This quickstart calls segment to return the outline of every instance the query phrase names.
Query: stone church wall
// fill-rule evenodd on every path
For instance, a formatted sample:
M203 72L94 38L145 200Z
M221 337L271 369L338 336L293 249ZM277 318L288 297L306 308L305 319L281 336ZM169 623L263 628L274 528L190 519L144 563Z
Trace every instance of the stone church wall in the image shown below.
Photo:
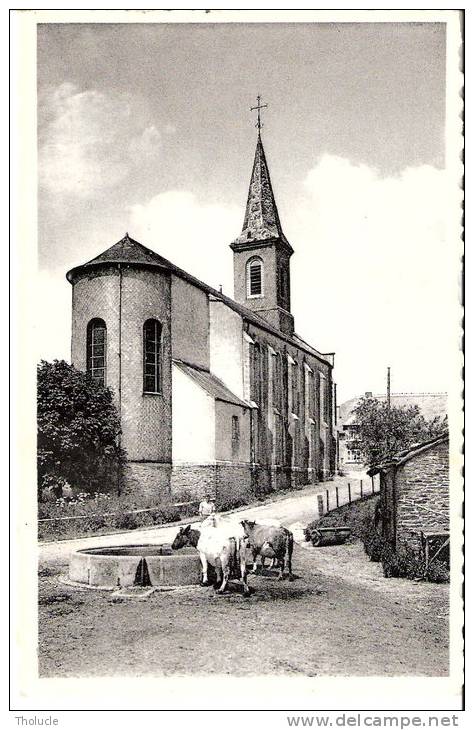
M130 461L154 461L158 463L171 463L171 342L170 319L170 280L168 275L160 272L124 267L122 271L122 291L120 296L120 277L117 267L111 267L95 273L82 274L73 287L72 336L72 362L78 369L87 370L87 326L90 320L97 317L105 321L107 329L106 384L113 389L116 405L120 407L122 424L122 444ZM162 326L161 379L162 385L160 394L143 394L143 324L149 318L157 318Z
M242 317L220 301L210 300L210 351L211 371L226 384L233 393L239 397L245 399L243 379L244 356L243 352Z
M208 370L210 366L209 323L209 303L207 293L178 277L173 275L171 282L171 311L172 333L172 357Z
M249 464L218 462L214 464L185 464L173 465L171 472L171 495L174 500L200 499L207 495L211 496L216 502L217 509L228 509L235 505L243 504L253 501L255 495L252 487L251 470Z
M295 487L329 478L335 469L335 451L333 443L333 427L332 376L331 367L314 356L266 331L250 324L247 332L254 342L254 351L251 361L250 383L251 397L259 406L255 416L254 437L256 444L256 462L258 466L270 468L271 476L271 489ZM275 411L275 399L277 399L277 415ZM275 356L279 363L275 365Z
M144 504L148 504L148 500L154 500L158 504L163 501L169 501L171 497L171 464L161 464L153 462L128 462L125 468L123 488L123 492L134 497L139 505L142 499Z

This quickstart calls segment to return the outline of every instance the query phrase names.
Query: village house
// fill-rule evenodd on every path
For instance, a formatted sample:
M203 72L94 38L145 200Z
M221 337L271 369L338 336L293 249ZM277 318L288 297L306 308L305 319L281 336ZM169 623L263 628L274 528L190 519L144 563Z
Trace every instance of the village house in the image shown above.
M66 276L72 285L72 364L113 389L122 425L122 445L128 455L126 488L147 496L171 495L195 498L209 492L222 505L277 489L294 487L330 478L335 470L335 387L333 381L333 354L323 354L296 335L291 307L290 262L293 250L282 229L259 130L242 232L231 244L234 261L234 299L225 296L127 235L91 261L71 269Z
M337 408L337 443L338 467L341 471L345 469L356 470L363 469L364 464L359 442L359 426L354 411L361 398L374 398L380 401L386 401L387 394L375 394L367 392L362 396L355 397L340 404ZM418 407L422 416L429 421L438 417L442 422L447 415L448 401L447 393L391 393L390 397L392 406L397 408L414 406Z

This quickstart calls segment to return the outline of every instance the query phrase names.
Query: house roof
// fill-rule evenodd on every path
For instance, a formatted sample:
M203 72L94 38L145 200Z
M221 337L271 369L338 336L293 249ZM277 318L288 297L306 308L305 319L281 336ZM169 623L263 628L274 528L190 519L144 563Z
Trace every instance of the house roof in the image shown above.
M133 239L127 233L122 239L91 260L68 271L66 277L70 283L74 283L77 277L88 270L93 271L107 266L123 264L130 266L158 269L171 273L185 280L204 291L215 300L222 302L242 316L243 319L304 350L326 364L332 367L333 363L317 350L306 343L297 336L287 335L274 327L264 319L243 305L209 286L150 249Z
M245 401L234 394L222 381L209 371L179 360L174 359L173 362L179 369L187 375L214 399L240 406L246 408L250 408L250 404Z
M446 393L391 393L391 404L396 407L418 406L422 415L428 420L438 417L442 419L447 415L448 398ZM363 396L358 396L342 403L339 407L338 426L356 425L357 423L353 410ZM386 401L386 394L375 394L370 396L380 401Z
M367 473L371 476L388 469L392 467L399 467L416 456L425 452L437 446L442 443L449 441L449 433L447 431L427 441L413 445L409 448L401 452L394 457L375 466L369 469Z
M284 243L292 254L293 251L283 232L273 191L268 167L259 129L256 149L250 182L245 215L241 234L233 242L232 247L254 243L271 242L278 240Z

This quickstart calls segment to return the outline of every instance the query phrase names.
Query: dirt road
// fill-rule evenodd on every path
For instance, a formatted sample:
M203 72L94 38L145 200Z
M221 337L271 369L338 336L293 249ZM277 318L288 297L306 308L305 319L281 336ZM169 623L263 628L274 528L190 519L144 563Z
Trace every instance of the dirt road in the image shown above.
M448 627L446 586L417 585L415 593L406 590L407 581L384 581L390 590L384 591L382 577L376 590L365 578L359 586L353 577L358 568L357 560L367 560L361 552L352 554L350 582L338 573L323 572L319 567L337 560L337 554L329 555L332 548L306 549L296 546L293 567L298 578L293 582L276 582L275 575L251 576L249 580L253 593L247 600L234 588L228 595L218 596L212 588L191 587L164 593L155 593L145 602L116 602L109 593L68 588L59 582L59 573L66 570L65 560L43 566L40 573L39 638L40 674L48 677L123 675L223 674L242 675L288 674L312 676L331 675L407 675L442 676L448 673Z
M235 585L227 595L218 596L212 588L192 587L152 594L146 602L119 602L106 592L79 590L63 585L58 578L66 573L70 550L88 546L171 541L178 527L167 527L43 545L40 549L39 648L40 675L49 677L127 675L221 674L244 675L287 674L313 676L330 675L441 676L448 675L448 614L449 586L383 579L380 566L367 560L360 543L321 548L296 545L294 559L295 582L277 582L273 573L248 578L253 594L246 600ZM288 525L298 521L307 523L316 517L318 487L311 487L272 503L243 509L236 513L242 518L273 517ZM324 485L334 495L338 481Z

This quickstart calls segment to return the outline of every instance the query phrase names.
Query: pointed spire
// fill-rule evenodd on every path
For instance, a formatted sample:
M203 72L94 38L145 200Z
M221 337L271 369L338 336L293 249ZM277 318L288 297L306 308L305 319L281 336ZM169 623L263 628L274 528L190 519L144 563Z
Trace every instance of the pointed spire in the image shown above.
M275 200L259 128L255 155L248 195L246 210L241 234L235 239L234 244L241 244L279 239L290 246L283 233Z

